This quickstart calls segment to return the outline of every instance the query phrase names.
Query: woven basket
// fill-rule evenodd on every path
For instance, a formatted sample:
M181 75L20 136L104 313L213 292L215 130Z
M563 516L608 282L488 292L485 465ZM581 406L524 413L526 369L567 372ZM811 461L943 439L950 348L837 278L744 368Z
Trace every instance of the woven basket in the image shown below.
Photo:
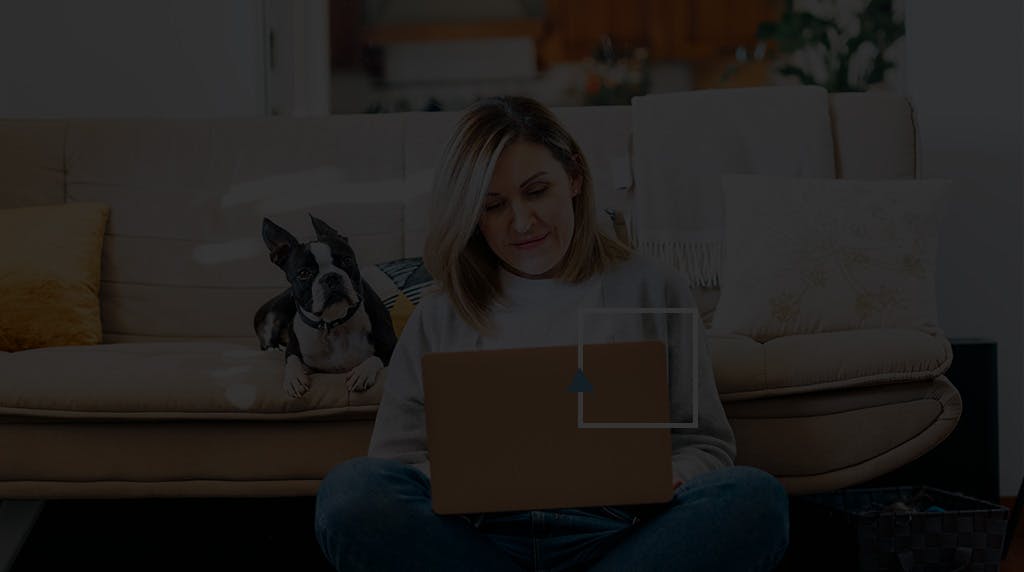
M840 534L854 537L846 539L846 550L838 549L835 557L856 562L849 569L867 572L884 571L915 572L998 572L1009 511L1004 507L963 495L929 487L889 487L891 488L851 489L798 497L802 504L817 510L821 534ZM891 505L899 500L913 510L896 510ZM925 505L940 507L945 512L929 512L920 508ZM855 546L850 547L848 541L854 539Z

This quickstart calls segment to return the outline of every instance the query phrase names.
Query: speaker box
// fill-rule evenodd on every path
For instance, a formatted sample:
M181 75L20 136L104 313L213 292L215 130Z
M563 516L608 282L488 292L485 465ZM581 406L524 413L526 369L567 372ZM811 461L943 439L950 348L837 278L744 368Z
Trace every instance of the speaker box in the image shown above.
M921 457L894 471L857 487L875 487L913 485L928 485L999 504L999 496L997 350L995 341L981 338L952 338L953 362L945 375L960 393L963 406L962 415L955 430L939 445Z

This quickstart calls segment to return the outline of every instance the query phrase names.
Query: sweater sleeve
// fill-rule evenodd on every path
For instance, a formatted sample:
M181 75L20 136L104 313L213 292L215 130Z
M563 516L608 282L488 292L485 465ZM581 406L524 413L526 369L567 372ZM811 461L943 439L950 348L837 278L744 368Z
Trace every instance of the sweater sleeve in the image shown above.
M683 321L670 321L669 342L671 373L672 419L677 420L691 419L693 359L698 361L696 382L698 387L697 429L672 428L672 462L674 479L686 481L706 472L733 465L736 454L735 438L719 397L713 371L707 334L698 312ZM669 272L666 284L665 298L667 307L697 308L685 276L677 272ZM691 319L697 319L697 343L693 344Z
M421 357L430 347L424 321L425 301L416 307L403 330L395 348L383 384L381 402L378 409L368 451L370 457L394 459L415 466L430 478L430 467L427 449L421 365Z

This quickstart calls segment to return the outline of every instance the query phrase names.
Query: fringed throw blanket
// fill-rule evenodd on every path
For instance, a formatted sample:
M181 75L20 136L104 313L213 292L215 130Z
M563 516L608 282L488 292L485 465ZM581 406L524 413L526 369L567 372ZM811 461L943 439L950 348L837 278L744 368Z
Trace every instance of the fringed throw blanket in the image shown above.
M632 101L635 192L630 228L632 242L638 250L666 262L690 276L691 286L716 287L726 253L723 241L725 221L721 191L721 175L737 173L833 178L835 171L827 92L818 86L798 86L695 91L637 97Z

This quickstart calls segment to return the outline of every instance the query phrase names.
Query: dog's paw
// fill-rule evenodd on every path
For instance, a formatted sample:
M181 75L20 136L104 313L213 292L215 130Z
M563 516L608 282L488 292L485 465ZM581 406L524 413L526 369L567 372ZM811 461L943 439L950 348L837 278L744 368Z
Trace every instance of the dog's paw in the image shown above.
M311 385L309 377L303 374L298 376L293 376L285 379L284 384L284 390L291 398L296 399L301 398L310 389Z
M296 356L290 356L286 362L285 373L283 387L286 394L295 399L302 397L311 388L311 377L299 358Z
M377 373L383 368L383 363L377 356L372 356L358 365L346 374L345 379L349 391L362 392L370 388L375 382Z

